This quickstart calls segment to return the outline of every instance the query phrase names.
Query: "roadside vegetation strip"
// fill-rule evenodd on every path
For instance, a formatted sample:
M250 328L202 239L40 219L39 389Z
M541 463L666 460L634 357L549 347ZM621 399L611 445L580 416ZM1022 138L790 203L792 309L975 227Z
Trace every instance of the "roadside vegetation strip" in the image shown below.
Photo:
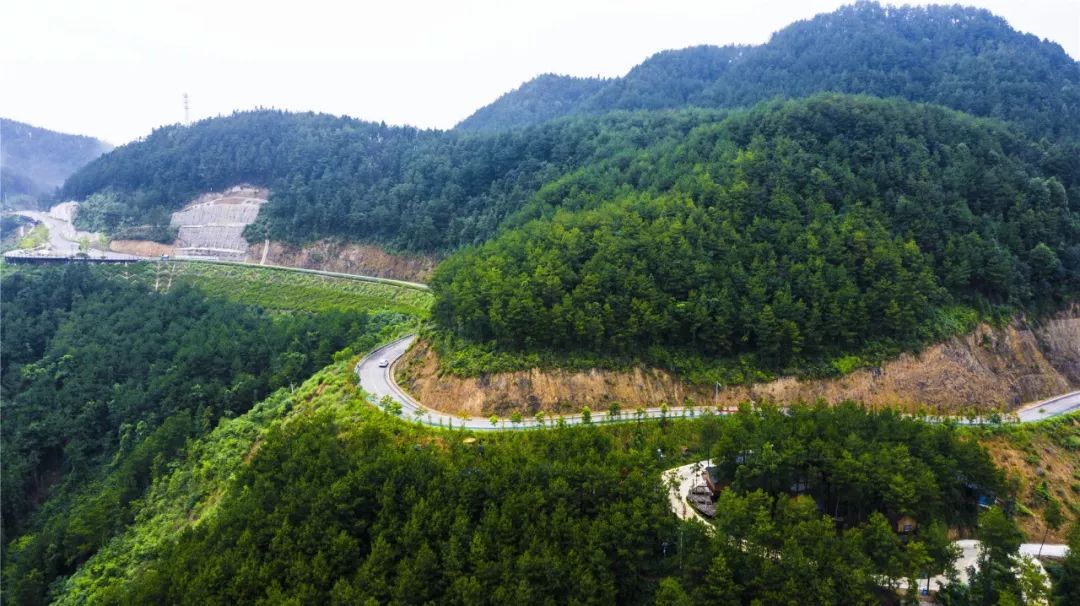
M210 294L246 304L259 306L268 310L321 313L329 311L365 311L388 310L423 318L427 316L432 300L431 295L426 291L373 281L344 279L339 277L297 272L281 271L256 265L195 263L173 264L142 263L128 272L150 286L168 284L172 281L184 281Z
M709 535L715 534L716 528L712 522L695 509L688 500L689 492L693 487L704 485L703 475L711 464L710 458L665 470L662 474L663 481L668 490L668 498L671 510L681 520L703 523ZM962 582L968 583L967 567L977 565L977 553L980 547L980 540L959 540L953 542L960 555L953 566ZM1036 543L1024 543L1019 546L1018 556L1033 558L1039 555L1060 559L1067 556L1068 544ZM932 580L936 590L940 590L952 581L947 575L936 575ZM1045 576L1046 572L1040 564L1037 569ZM747 545L739 541L740 549L745 550ZM901 581L900 587L906 589L907 585L906 581ZM769 557L778 558L778 554L772 553Z
M50 233L48 227L43 223L38 223L18 242L18 249L34 249L48 242Z
M170 260L188 263L199 263L221 265L241 266L281 271L302 273L353 280L379 283L424 291L429 291L429 287L425 284L394 279L345 273L275 265L257 265L243 262L209 259L200 259L177 257Z

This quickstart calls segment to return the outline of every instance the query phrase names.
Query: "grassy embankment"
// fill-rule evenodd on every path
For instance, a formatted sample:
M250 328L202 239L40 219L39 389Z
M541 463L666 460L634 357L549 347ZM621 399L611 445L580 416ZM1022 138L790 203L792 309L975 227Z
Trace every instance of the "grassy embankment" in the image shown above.
M43 222L36 225L19 241L18 248L26 250L35 248L44 244L48 241L49 235L49 231Z
M968 430L988 451L996 464L1005 471L1019 496L1017 521L1030 542L1040 542L1047 530L1044 517L1049 503L1054 500L1060 505L1066 520L1080 520L1080 412L1069 415L1033 424L1014 424L974 428ZM1050 529L1045 540L1051 543L1064 543L1069 527L1067 522L1058 529Z
M333 310L342 311L387 310L427 318L433 297L426 291L382 283L315 275L281 269L252 266L182 262L161 268L161 281L167 282L171 271L174 280L185 280L210 295L277 312L298 312L321 313ZM152 286L159 270L153 262L134 266L129 273Z

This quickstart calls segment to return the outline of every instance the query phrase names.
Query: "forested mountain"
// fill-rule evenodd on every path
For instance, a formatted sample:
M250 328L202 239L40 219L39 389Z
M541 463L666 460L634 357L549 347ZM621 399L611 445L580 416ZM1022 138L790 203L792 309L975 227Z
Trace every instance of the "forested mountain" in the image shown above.
M69 175L99 156L110 151L112 146L102 141L90 137L60 133L0 117L0 193L5 201L12 201L19 197L29 198L32 203L39 198L53 194Z
M828 89L932 102L975 114L1005 119L1030 136L1073 146L1061 153L1063 163L1080 156L1080 66L1055 45L1011 30L1006 22L984 11L957 7L895 8L861 3L787 27L759 47L699 47L658 53L618 80L601 80L543 76L507 95L451 132L425 131L323 115L259 111L162 128L97 160L70 178L63 189L66 197L87 198L79 224L113 231L137 225L167 223L170 213L199 193L247 181L272 188L271 200L247 234L254 241L268 237L300 244L324 237L379 243L398 250L442 253L486 240L543 185L588 164L617 157L629 161L645 147L682 136L690 127L719 119L718 110L677 110L688 106L741 107L776 96L797 97Z
M168 223L170 213L202 192L250 182L273 191L246 236L302 244L324 237L444 256L428 290L249 265L194 263L43 267L0 265L0 448L2 463L0 602L15 604L722 604L891 604L916 581L951 569L957 535L984 541L969 585L953 580L938 599L949 606L1018 604L1036 595L1041 574L1017 557L1022 536L1015 514L1077 524L1071 473L1055 452L1080 449L1075 416L1038 443L995 421L979 429L855 403L754 403L728 415L687 398L681 418L630 413L639 402L612 402L604 423L583 413L577 426L549 414L525 431L474 431L398 418L388 400L382 411L358 380L360 356L418 330L441 357L436 372L492 372L492 362L651 366L712 388L779 375L839 374L971 329L977 321L1059 310L1080 299L1080 73L1058 46L1018 33L985 11L955 7L895 8L862 3L788 27L761 47L701 47L657 53L622 78L609 80L543 76L504 96L451 131L420 130L321 114L259 110L164 128L94 160L67 179L61 193L83 201L76 222L108 230ZM714 464L716 515L711 527L674 516L665 470L705 460ZM982 445L1012 433L1029 475L1007 476ZM1080 585L1080 555L1054 568L1055 601L1065 604ZM5 172L3 187L34 179Z
M1030 133L1055 137L1080 136L1080 66L1057 45L1013 30L1006 21L984 10L956 6L894 7L862 2L782 28L764 45L749 47L698 47L659 53L574 105L560 104L564 115L605 112L615 109L652 109L690 106L723 107L747 106L776 96L797 97L823 91L867 94L936 103L981 116L994 117L1017 123ZM522 108L533 102L530 82L471 115L456 128L467 130L494 130L527 125ZM536 114L546 120L554 116Z
M1052 308L1080 293L1080 177L1075 162L1061 162L1062 148L1032 145L1001 124L926 105L842 95L824 95L796 101L769 103L692 130L684 140L656 146L629 163L594 164L546 187L516 221L539 216L481 246L459 252L437 268L432 284L436 297L434 319L461 337L511 350L553 349L644 356L668 365L679 351L721 358L747 355L774 369L804 368L818 358L868 350L893 352L944 336L949 306Z
M730 424L714 417L696 426L647 423L617 428L558 429L487 438L480 447L447 438L445 446L428 442L422 429L409 433L369 415L359 423L344 423L326 412L304 416L269 432L250 465L239 470L213 519L184 533L134 579L117 587L111 599L129 603L223 604L268 601L345 604L668 604L662 594L673 586L707 604L788 603L798 598L814 604L875 604L875 581L915 577L919 566L942 567L949 558L946 526L974 527L978 522L964 483L993 492L1001 487L1000 477L976 443L959 440L954 430L922 427L913 421L846 408L798 410L792 419L776 411ZM719 533L734 540L709 540L699 525L680 526L670 512L655 451L674 452L681 443L705 450L711 443L721 456L750 451L764 454L735 475L720 505ZM922 532L906 546L888 525L894 510L918 514ZM813 493L790 499L784 489L799 477L813 477ZM817 512L818 497L841 513L838 521ZM1017 589L997 581L978 588L1015 595ZM811 454L795 445L803 440L822 447ZM798 581L809 576L822 581L809 586Z
M272 193L256 224L248 228L250 237L302 242L321 237L376 241L399 249L443 252L490 238L507 215L520 209L542 185L573 169L600 159L630 156L648 145L681 138L695 125L717 118L717 112L697 110L674 113L617 113L596 118L562 120L509 133L473 135L468 133L423 131L325 115L259 111L206 120L189 127L173 126L158 129L144 140L121 147L70 178L64 188L65 196L89 199L80 210L79 224L109 229L149 223L167 223L170 213L199 193L246 181L271 187Z
M596 78L580 78L550 74L544 74L525 83L518 88L505 94L489 106L482 108L460 123L457 128L464 130L503 130L536 124L573 113L587 99L604 88L605 80Z

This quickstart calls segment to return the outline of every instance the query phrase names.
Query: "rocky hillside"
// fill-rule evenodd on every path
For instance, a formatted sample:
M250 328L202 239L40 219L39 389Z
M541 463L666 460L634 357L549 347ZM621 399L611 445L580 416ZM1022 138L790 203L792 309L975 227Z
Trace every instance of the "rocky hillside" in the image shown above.
M850 398L874 406L899 405L912 411L923 405L935 410L1011 408L1080 387L1080 305L1037 323L1019 317L1002 328L982 324L973 333L934 345L917 354L905 354L876 368L859 370L838 379L804 381L787 377L772 382L722 389L716 395L712 386L690 386L665 371L641 367L625 372L602 370L583 372L538 369L465 378L440 373L438 357L427 344L420 342L399 365L399 380L414 395L429 405L475 415L521 411L577 412L586 404L594 410L604 410L616 400L625 409L664 403L680 404L689 398L699 405L733 407L747 400L785 402L823 398L833 403Z

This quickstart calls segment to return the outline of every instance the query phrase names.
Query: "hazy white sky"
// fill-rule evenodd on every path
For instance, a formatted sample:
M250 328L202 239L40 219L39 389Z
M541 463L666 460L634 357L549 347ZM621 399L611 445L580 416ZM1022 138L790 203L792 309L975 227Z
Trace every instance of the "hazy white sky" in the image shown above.
M95 136L117 144L148 134L154 127L183 120L182 94L189 93L192 120L258 106L334 113L397 124L449 128L476 109L539 73L551 72L585 76L618 76L656 51L699 44L760 43L788 23L850 3L842 0L411 0L370 1L292 0L287 2L219 0L7 0L0 9L0 115L52 129ZM1080 0L972 0L1008 20L1015 28L1060 43L1075 58L1080 58Z

